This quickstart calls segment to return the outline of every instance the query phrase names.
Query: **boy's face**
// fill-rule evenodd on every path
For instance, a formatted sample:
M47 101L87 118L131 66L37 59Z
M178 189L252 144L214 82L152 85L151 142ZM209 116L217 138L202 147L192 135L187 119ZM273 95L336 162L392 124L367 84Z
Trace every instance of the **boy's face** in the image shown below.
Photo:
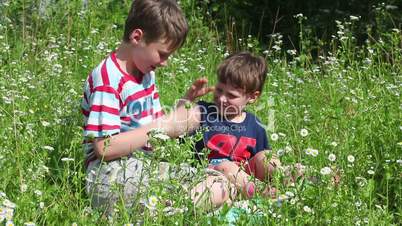
M132 54L132 60L135 68L144 74L149 73L147 72L154 71L158 67L162 67L167 65L168 57L175 51L170 48L169 43L162 40L157 41L148 43L146 43L142 35L133 41L132 40L132 45L134 46Z
M243 110L247 104L253 102L259 96L259 92L257 91L251 94L247 94L243 89L236 88L230 84L225 84L221 82L217 82L219 83L215 86L214 97L214 102L216 106L217 106L219 110L219 114L223 116L227 119L232 119L238 116L242 115Z

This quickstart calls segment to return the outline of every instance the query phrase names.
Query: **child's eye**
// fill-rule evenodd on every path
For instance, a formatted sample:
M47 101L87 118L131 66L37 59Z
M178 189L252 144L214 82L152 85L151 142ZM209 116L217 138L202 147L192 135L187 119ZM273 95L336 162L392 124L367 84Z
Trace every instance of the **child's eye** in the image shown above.
M161 53L160 51L159 55L161 59L166 59L170 56L169 55L168 53Z

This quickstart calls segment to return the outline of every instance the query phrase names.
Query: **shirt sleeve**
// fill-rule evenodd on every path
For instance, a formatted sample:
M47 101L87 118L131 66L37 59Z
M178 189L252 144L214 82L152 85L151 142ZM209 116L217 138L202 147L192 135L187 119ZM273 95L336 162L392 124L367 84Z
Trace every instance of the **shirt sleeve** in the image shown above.
M155 90L153 94L153 119L156 119L164 115L163 109L162 108L160 102L159 94L155 88Z
M87 113L88 117L84 127L84 137L103 137L115 134L120 132L121 125L120 114L119 110L121 102L117 91L109 86L99 86L94 89L88 100L89 109Z

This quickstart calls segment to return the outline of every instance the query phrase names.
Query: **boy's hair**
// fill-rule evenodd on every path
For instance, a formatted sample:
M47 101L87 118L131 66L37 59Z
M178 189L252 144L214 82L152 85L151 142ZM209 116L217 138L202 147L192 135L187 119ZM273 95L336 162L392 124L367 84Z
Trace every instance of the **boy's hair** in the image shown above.
M241 52L234 54L230 55L219 65L217 73L218 75L218 81L225 84L229 84L237 88L241 88L247 93L252 93L256 91L262 92L263 86L266 78L267 70L265 59L259 56L255 56L248 52Z
M188 30L188 25L182 11L174 0L133 0L130 11L125 23L125 27L123 39L125 42L129 42L131 33L136 29L141 29L144 33L144 39L147 44L156 41L163 39L169 44L171 49L176 49L182 46L185 40Z

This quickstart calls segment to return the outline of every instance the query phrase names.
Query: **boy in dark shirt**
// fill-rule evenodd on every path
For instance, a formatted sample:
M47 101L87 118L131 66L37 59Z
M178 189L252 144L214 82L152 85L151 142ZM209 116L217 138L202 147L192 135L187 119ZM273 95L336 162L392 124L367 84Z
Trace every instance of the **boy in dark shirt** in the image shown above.
M231 200L231 186L236 185L236 190L240 190L248 199L255 194L255 184L249 180L250 174L263 181L268 181L275 169L280 166L279 160L274 157L267 159L267 154L270 150L265 129L261 125L260 121L252 114L244 111L245 106L250 103L254 103L261 94L267 72L265 61L262 57L258 57L246 52L242 52L227 57L220 65L218 69L218 80L214 92L214 104L201 101L195 107L188 109L186 113L178 111L178 115L187 115L186 122L187 130L201 127L205 129L203 135L203 140L197 143L196 147L198 151L205 147L211 151L208 156L210 172L215 171L191 191L191 197L196 204L200 202L204 192L210 192L210 201L213 206L219 206ZM202 79L195 82L185 98L190 101L194 101L198 93L205 94L206 79Z

